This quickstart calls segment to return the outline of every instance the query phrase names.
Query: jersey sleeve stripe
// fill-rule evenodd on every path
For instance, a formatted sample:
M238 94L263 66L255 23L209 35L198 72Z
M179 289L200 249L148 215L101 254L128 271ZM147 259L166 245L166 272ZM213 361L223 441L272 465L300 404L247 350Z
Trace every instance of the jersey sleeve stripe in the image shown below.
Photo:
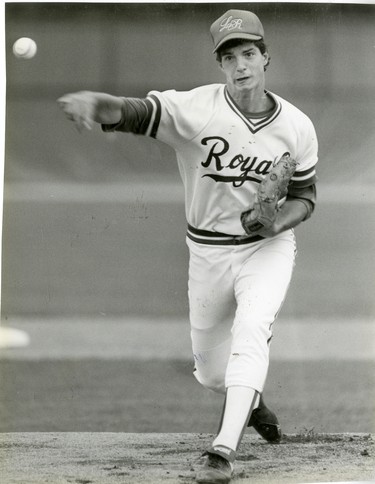
M302 178L306 176L310 175L315 172L315 165L306 170L300 171L297 170L294 174L294 177L298 178Z
M315 165L306 170L300 171L296 171L292 177L291 180L291 185L297 188L304 188L314 184L317 182L316 169Z
M150 121L148 128L145 133L146 135L151 137L156 138L157 131L160 123L161 115L161 104L159 99L154 95L149 95L148 99L152 105L153 107L152 113Z
M292 178L291 181L291 186L295 187L296 188L305 188L309 186L314 185L317 181L318 179L316 175L314 174L315 175L302 179L297 179L297 180Z
M298 182L308 180L315 177L316 175L316 173L315 166L307 170L298 172L298 171L295 172L291 179L293 181Z

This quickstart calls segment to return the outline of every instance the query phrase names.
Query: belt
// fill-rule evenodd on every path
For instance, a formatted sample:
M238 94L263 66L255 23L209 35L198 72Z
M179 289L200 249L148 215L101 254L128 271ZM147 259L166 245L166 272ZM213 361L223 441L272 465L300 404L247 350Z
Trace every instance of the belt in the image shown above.
M251 243L259 241L264 239L264 237L258 235L252 236L243 235L239 236L222 233L218 232L214 232L198 229L188 224L187 237L197 243L208 245L242 245Z

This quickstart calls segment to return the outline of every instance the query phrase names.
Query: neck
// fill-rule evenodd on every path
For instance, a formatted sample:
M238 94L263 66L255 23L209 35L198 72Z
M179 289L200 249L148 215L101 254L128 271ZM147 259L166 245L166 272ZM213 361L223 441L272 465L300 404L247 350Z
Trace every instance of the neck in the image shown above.
M263 86L255 90L242 90L240 91L232 89L228 85L228 91L234 101L241 110L247 112L256 113L266 111L272 107L272 102L265 92Z

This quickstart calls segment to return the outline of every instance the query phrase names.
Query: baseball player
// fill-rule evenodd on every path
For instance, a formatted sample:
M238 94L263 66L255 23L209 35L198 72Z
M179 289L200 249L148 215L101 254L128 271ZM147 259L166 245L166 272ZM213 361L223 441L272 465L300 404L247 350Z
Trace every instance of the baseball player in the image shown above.
M314 209L316 194L317 139L313 125L308 117L287 101L265 89L265 72L271 59L264 41L264 30L259 18L251 11L229 10L213 23L210 30L219 67L227 82L199 87L188 92L152 91L143 99L114 96L86 91L65 95L58 100L67 117L75 122L78 128L91 129L94 122L100 123L105 132L122 131L153 137L166 143L174 149L185 190L187 229L187 243L189 250L189 279L188 288L192 346L195 365L194 376L204 387L223 394L223 408L218 431L196 476L198 483L228 483L231 478L236 454L246 427L251 425L269 442L280 442L281 432L276 415L267 408L262 397L269 364L269 352L273 325L285 298L295 262L296 246L293 228L310 217Z

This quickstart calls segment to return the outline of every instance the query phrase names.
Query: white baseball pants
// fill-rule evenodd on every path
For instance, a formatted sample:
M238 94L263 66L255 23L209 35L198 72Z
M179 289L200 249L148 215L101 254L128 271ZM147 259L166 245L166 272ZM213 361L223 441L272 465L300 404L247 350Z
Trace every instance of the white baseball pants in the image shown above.
M284 301L291 278L296 254L295 238L293 230L288 230L274 237L243 245L205 245L186 238L190 253L189 268L189 296L192 345L195 363L195 376L202 385L217 392L224 393L229 386L249 386L262 394L267 375L269 363L269 348L272 335L272 326Z

